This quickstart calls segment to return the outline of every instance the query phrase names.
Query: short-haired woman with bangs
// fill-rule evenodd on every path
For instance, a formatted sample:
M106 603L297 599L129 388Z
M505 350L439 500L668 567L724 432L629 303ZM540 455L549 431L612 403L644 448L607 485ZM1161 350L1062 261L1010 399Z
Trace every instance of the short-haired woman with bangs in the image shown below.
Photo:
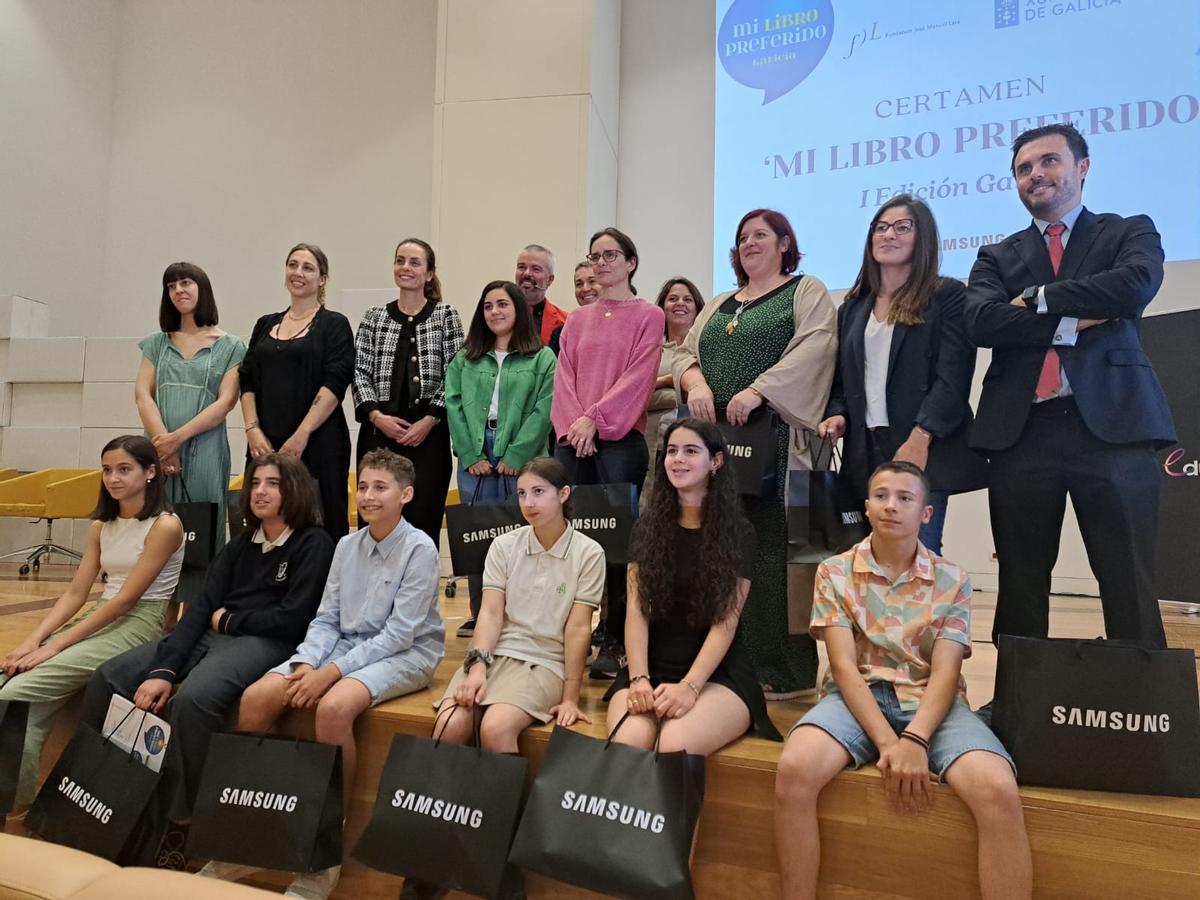
M464 342L461 318L453 306L444 302L433 247L420 238L406 238L397 245L393 257L393 277L399 292L396 301L367 309L356 333L353 390L355 416L361 424L356 449L358 461L371 449L384 448L409 459L417 470L414 494L403 515L438 545L452 469L450 432L446 420L445 380L447 367Z
M445 378L445 402L453 448L458 460L458 488L463 503L499 503L516 498L517 471L530 460L546 453L556 361L553 351L540 342L524 293L514 282L499 280L485 284L470 324L464 346L451 361ZM480 575L468 576L472 620L478 613L482 596Z
M288 309L259 317L254 327L240 372L241 402L249 459L275 452L299 458L317 482L323 527L334 541L348 533L348 478L350 466L350 436L341 403L354 372L354 335L346 316L325 306L330 267L326 254L316 244L298 243L287 253L283 283L291 298Z
M201 595L187 605L179 623L167 637L116 656L97 670L86 691L80 719L100 727L114 692L131 700L137 707L168 718L173 727L164 768L164 789L169 792L169 817L177 824L189 822L210 735L225 725L227 712L235 705L245 688L291 654L317 611L333 552L333 543L319 523L320 509L308 470L298 458L277 452L253 457L246 466L242 496L247 528L223 547L209 567ZM163 867L182 868L182 855L158 861Z
M239 390L238 370L247 350L242 339L218 328L218 311L209 277L202 268L187 261L170 264L163 273L158 331L138 342L143 354L135 381L135 399L139 416L162 461L168 499L173 503L192 501L217 503L218 526L212 536L214 551L225 543L226 497L232 467L225 419L237 403ZM188 603L202 588L202 572L192 578L184 577L176 599Z
M183 529L168 502L158 456L151 442L141 435L125 435L113 439L102 449L99 497L87 534L84 554L67 589L55 602L29 636L0 661L0 701L30 702L28 724L18 783L17 804L30 804L36 791L42 748L55 714L81 689L98 666L126 651L154 641L161 633L165 611L178 583L184 552ZM102 570L107 576L102 596L89 612L77 618Z
M632 542L625 638L628 662L608 692L607 728L616 741L651 749L661 726L661 750L709 755L750 730L763 739L782 740L769 718L753 663L738 635L738 625L749 591L756 546L755 532L743 514L724 439L715 425L695 417L672 422L665 434L662 461L646 508L636 526Z
M838 311L839 360L825 417L817 429L822 437L843 440L845 468L861 501L865 503L869 475L882 463L893 460L910 462L924 470L933 487L928 498L934 514L920 529L920 543L939 556L949 494L980 489L986 485L986 460L967 446L967 435L973 420L969 399L977 351L966 339L963 322L964 284L938 274L940 241L932 212L922 200L903 193L884 203L870 220L860 273Z

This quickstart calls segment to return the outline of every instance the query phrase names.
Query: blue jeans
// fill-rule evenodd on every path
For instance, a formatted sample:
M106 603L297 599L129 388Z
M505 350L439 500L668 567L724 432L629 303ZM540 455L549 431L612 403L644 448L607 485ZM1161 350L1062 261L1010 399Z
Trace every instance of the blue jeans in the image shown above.
M931 491L927 503L934 508L930 521L921 526L919 533L919 540L929 551L940 556L942 552L942 540L949 495L943 491Z
M472 474L460 463L458 470L458 483L460 502L467 504L477 503L484 504L501 504L505 502L516 502L516 477L494 474L490 476L477 476ZM477 617L482 601L482 574L467 575L471 617ZM483 451L489 463L494 467L498 461L494 453L495 429L485 429Z

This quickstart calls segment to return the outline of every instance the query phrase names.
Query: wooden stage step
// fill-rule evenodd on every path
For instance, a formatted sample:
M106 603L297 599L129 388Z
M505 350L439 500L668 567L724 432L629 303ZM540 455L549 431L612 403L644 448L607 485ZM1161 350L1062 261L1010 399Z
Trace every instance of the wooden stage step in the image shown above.
M1034 858L1036 895L1040 898L1200 898L1200 800L1025 787L1021 791ZM876 768L840 774L823 793L819 809L822 832L821 896L841 900L894 900L898 898L977 898L975 828L969 813L948 788L937 786L934 808L918 818L899 815L887 807ZM705 808L701 817L693 870L699 900L751 900L779 896L773 833L774 777L781 744L746 737L708 760ZM427 735L432 727L433 707L464 655L467 642L453 636L466 611L465 596L441 601L448 631L447 654L430 689L386 703L366 714L358 724L360 763L346 829L346 847L352 848L371 814L382 768L394 733ZM42 613L29 606L61 589L61 582L6 581L7 570L0 566L0 654L18 642ZM990 596L977 594L973 655L965 667L972 703L978 705L990 699L996 657L987 637L991 622ZM1081 598L1053 598L1051 616L1055 636L1090 637L1103 632L1098 601ZM402 880L347 861L335 896L347 900L394 900ZM581 726L584 733L603 737L605 681L587 683L582 705L594 724ZM580 898L599 896L531 875L527 885L531 898ZM542 726L525 731L520 746L535 773L552 730ZM1200 621L1186 617L1167 623L1172 645L1196 646ZM794 701L769 704L773 720L784 734L809 706ZM43 764L47 772L72 727L65 721L57 729ZM311 736L311 715L295 715L283 723L285 731ZM282 890L289 880L285 874L265 873L253 882Z

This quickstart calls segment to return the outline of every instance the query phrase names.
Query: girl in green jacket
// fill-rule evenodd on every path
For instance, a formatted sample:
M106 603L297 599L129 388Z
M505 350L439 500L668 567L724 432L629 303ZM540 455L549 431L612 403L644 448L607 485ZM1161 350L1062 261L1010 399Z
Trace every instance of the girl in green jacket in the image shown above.
M496 280L485 285L470 324L465 343L448 367L445 380L445 400L453 450L458 459L458 486L463 503L497 503L515 499L517 471L532 458L546 455L556 358L539 340L525 296L515 282ZM468 577L472 618L459 632L469 634L481 600L481 575Z

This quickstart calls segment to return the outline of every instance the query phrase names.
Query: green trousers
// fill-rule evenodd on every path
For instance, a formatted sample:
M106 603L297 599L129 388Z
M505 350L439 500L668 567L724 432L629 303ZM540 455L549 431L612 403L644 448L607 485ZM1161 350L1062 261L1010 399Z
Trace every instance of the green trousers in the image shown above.
M115 656L160 637L167 601L144 600L139 602L126 614L99 631L32 669L12 677L0 675L0 700L30 702L28 722L21 764L16 802L20 804L31 803L36 793L43 746L51 728L54 716L72 697L86 686L96 668ZM93 615L105 601L101 601L88 615Z

